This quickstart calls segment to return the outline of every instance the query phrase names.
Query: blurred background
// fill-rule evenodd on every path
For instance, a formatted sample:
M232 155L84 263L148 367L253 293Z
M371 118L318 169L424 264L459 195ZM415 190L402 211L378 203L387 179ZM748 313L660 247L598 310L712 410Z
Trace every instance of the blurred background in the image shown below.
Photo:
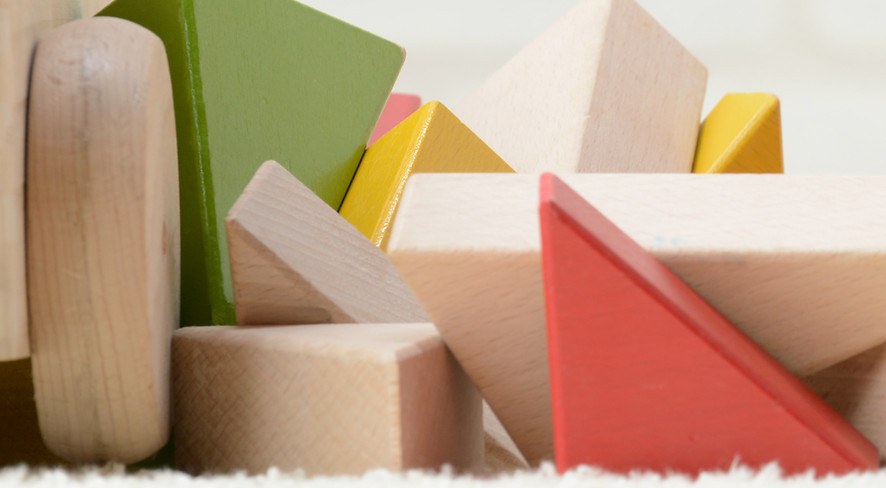
M641 5L708 67L709 75L703 118L725 93L763 91L780 97L786 173L886 173L886 2L876 0L746 0L739 2L700 0L638 0ZM407 59L394 91L421 95L423 102L438 100L452 108L522 47L575 4L575 0L454 0L440 1L400 0L301 0L309 5L397 43L407 49Z

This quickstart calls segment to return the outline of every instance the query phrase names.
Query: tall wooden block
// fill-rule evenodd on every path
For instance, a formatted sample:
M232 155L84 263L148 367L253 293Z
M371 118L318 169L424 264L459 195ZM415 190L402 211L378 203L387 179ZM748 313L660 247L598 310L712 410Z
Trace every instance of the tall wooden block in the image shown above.
M164 40L169 55L178 127L182 213L182 324L229 324L234 322L233 295L223 219L260 164L269 159L277 160L337 211L405 57L400 47L291 0L116 0L100 14L126 18L149 28Z
M446 462L458 469L471 469L483 462L483 445L480 397L431 324L371 324L349 325L330 324L268 327L191 327L176 331L173 343L176 466L192 473L243 470L258 474L273 466L285 471L301 467L309 474L359 474L374 467L401 470L416 468L436 469Z
M774 95L763 93L736 93L726 95L715 107L701 125L693 169L694 173L783 173L783 158L779 101Z
M636 470L698 474L702 471L729 469L736 459L754 468L775 461L790 475L813 469L820 474L879 468L877 449L845 420L728 321L655 258L556 177L548 174L541 176L540 217L556 465L561 473L584 463L623 473Z
M886 287L886 230L872 223L886 220L886 178L866 176L741 175L563 175L567 183L792 372L804 377L886 341L886 330L878 324L886 309L878 294ZM553 456L548 372L537 207L538 178L531 175L423 175L415 175L406 186L387 252L466 371L470 375L531 464Z
M456 107L455 113L518 172L690 172L692 165L707 76L707 69L633 0L583 0L527 46Z
M421 98L416 95L397 93L392 93L389 97L367 144L367 147L372 145L376 141L397 125L408 117L421 107Z
M40 429L50 451L73 462L134 462L149 456L166 443L169 435L169 352L172 330L177 326L179 305L179 217L175 123L168 65L162 40L138 25L119 19L98 18L71 22L47 35L41 43L34 61L29 118L27 216L29 294L34 388Z
M504 161L439 102L430 102L382 138L366 151L340 210L340 214L380 248L386 249L389 232L407 179L414 173L514 172L510 166Z

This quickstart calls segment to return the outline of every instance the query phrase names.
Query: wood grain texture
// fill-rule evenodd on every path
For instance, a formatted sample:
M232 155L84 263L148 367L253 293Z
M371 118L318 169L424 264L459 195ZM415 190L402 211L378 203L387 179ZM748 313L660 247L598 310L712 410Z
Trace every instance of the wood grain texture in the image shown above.
M819 395L878 447L881 461L886 461L886 425L883 421L883 416L886 411L886 344L871 349L803 379L803 382Z
M387 256L283 167L274 161L269 161L261 166L228 215L226 222L234 284L237 320L238 325L270 325L279 324L403 322L427 321L425 313Z
M243 471L262 473L272 466L284 471L302 468L309 474L360 474L373 467L400 470L415 468L437 469L446 462L460 470L477 468L483 459L482 417L479 394L450 353L431 324L330 324L264 327L191 327L176 331L173 342L176 464L190 473Z
M416 95L397 93L391 93L378 120L367 144L368 147L412 114L421 107L421 98Z
M779 101L776 96L764 93L735 93L724 96L707 117L701 125L693 168L693 173L783 173L783 157Z
M386 249L389 233L404 187L411 174L421 173L513 172L512 168L493 151L443 105L438 102L430 102L400 124L367 150L360 164L339 213L381 249Z
M635 470L697 474L703 471L728 470L736 459L756 469L776 460L787 475L814 469L818 475L879 468L877 449L853 427L657 260L559 179L548 173L541 176L540 215L556 466L561 473L583 464L623 473Z
M795 374L805 377L886 341L879 319L885 312L879 293L886 285L886 231L876 223L886 219L885 178L873 176L729 175L563 175L563 180L668 267L725 316ZM531 175L415 175L406 186L387 252L468 374L472 378L531 465L552 457L551 417L537 207L538 179Z
M100 14L125 18L149 28L164 40L169 54L178 128L182 213L182 323L186 325L227 324L234 323L233 293L223 219L260 164L269 159L277 160L337 211L404 60L401 47L291 0L151 0L116 0Z
M168 67L162 41L138 25L118 19L96 18L69 23L47 35L41 43L34 61L29 119L27 216L29 295L34 385L41 433L51 451L72 462L137 461L151 455L165 443L169 434L169 352L172 329L178 324L179 248L178 194L175 125Z
M691 170L707 76L707 69L633 0L583 0L509 61L454 109L457 116L518 172L687 172Z

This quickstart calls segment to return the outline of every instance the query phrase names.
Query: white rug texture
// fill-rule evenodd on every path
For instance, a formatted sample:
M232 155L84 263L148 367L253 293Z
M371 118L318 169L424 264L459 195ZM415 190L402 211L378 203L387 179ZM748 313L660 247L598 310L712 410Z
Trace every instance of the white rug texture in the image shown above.
M777 465L770 465L758 471L739 466L734 467L728 472L703 473L695 479L680 475L663 475L644 473L634 473L626 476L607 473L595 468L581 467L561 475L557 474L552 464L545 464L537 470L506 473L488 477L468 476L457 476L446 470L435 473L415 471L399 473L382 470L369 471L362 476L308 477L299 472L283 473L273 469L264 475L248 476L243 474L195 477L176 471L146 471L127 473L121 465L79 470L49 469L36 469L20 466L0 469L0 487L54 488L85 487L108 488L114 487L137 488L159 487L168 488L282 488L291 487L334 488L342 487L441 488L567 487L610 488L653 487L674 488L690 486L704 488L763 487L886 487L886 468L876 472L817 478L811 473L784 478Z

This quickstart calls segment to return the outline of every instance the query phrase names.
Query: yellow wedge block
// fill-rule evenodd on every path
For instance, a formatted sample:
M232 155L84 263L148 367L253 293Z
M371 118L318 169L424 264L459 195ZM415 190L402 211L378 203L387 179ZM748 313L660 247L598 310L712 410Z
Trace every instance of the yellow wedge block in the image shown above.
M504 161L440 102L429 102L374 143L365 153L340 209L340 214L380 248L385 249L388 235L399 201L407 180L413 173L469 173L515 172L512 168Z
M700 129L693 169L693 173L784 173L779 99L774 95L762 93L727 94L715 107L704 121Z

